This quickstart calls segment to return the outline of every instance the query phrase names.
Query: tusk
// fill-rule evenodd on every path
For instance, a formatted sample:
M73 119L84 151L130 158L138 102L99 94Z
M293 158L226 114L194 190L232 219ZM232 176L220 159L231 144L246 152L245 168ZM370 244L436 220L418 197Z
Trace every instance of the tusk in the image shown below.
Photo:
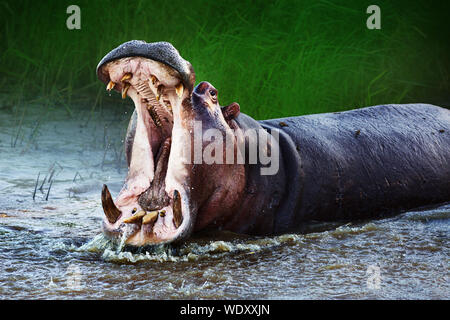
M176 228L178 228L181 224L183 220L181 205L181 198L179 192L176 190L175 189L173 200L174 198L173 207L173 222Z
M140 211L134 215L123 220L124 223L135 223L141 220L146 214L147 213L143 210Z
M148 224L153 223L157 220L158 216L158 211L151 211L144 216L142 220L142 224Z
M121 215L121 211L116 207L113 201L110 193L106 185L103 185L102 193L101 197L102 201L102 206L105 214L107 218L110 223L115 223L120 215Z
M179 97L181 98L183 94L184 90L184 87L182 83L180 82L175 88L176 92L178 96Z
M132 78L132 74L130 73L126 73L121 79L120 81L122 82L128 80Z
M153 85L155 85L158 79L153 75L151 75L151 81Z
M108 86L107 84L106 90L110 91L114 88L115 84L113 81L109 81Z
M125 99L127 95L127 92L130 86L130 84L129 83L125 83L122 89L122 99Z

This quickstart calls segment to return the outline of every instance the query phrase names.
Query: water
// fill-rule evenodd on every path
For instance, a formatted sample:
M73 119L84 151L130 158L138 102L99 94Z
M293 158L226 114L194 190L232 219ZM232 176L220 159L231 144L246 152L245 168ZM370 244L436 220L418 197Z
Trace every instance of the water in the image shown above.
M115 197L127 172L121 149L130 109L114 108L110 112L95 113L76 111L71 119L64 111L56 110L47 111L42 106L28 106L24 116L10 108L2 109L0 115L0 299L286 299L449 299L449 247L450 205L422 212L410 212L392 218L343 225L311 226L311 233L263 237L249 237L225 232L212 234L204 233L179 246L164 246L138 251L131 251L104 238L100 229L102 214L100 195L102 184L107 183Z

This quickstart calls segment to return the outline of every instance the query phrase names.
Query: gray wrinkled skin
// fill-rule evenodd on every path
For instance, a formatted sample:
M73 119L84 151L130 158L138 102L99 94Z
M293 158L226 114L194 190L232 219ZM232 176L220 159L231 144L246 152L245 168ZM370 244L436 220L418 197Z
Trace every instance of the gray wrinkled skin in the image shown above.
M260 121L264 129L280 129L284 140L280 145L284 159L283 165L286 175L283 205L277 212L274 233L286 232L300 226L306 221L327 221L368 219L394 214L420 207L437 205L450 201L450 110L427 104L410 104L406 105L381 105L343 112L320 114Z

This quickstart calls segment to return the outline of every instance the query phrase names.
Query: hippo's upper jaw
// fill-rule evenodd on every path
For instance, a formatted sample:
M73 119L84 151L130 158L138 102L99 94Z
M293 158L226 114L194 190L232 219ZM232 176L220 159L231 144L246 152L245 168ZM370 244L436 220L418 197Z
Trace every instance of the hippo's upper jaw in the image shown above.
M186 237L192 232L195 216L190 200L190 190L187 184L186 171L176 153L171 151L173 144L177 144L177 148L181 149L182 140L174 139L181 121L179 116L184 99L189 102L195 81L195 76L191 64L180 56L177 50L170 44L165 42L149 43L134 40L125 43L110 52L102 59L97 68L97 75L107 86L107 90L115 89L122 94L122 98L130 97L134 102L137 116L130 125L131 139L126 141L126 153L129 169L125 184L114 202L106 186L102 190L102 203L105 214L103 225L104 232L113 237L125 236L127 244L138 246L149 244L172 242Z

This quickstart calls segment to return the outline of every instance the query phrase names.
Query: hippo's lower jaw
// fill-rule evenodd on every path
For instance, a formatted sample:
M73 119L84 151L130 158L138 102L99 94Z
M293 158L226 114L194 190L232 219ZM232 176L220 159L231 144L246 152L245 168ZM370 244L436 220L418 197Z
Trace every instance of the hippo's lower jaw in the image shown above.
M105 63L101 68L102 75L109 80L107 90L114 89L122 93L122 98L130 97L135 104L136 114L130 123L129 132L125 145L129 171L123 187L114 202L107 187L103 186L102 203L105 215L103 221L103 232L113 238L123 238L126 244L137 246L171 242L188 237L193 230L195 211L191 203L186 169L181 163L180 155L171 150L175 148L181 151L183 142L174 137L181 126L180 114L183 100L190 99L191 93L189 86L185 86L178 72L165 64L145 57L125 57Z

